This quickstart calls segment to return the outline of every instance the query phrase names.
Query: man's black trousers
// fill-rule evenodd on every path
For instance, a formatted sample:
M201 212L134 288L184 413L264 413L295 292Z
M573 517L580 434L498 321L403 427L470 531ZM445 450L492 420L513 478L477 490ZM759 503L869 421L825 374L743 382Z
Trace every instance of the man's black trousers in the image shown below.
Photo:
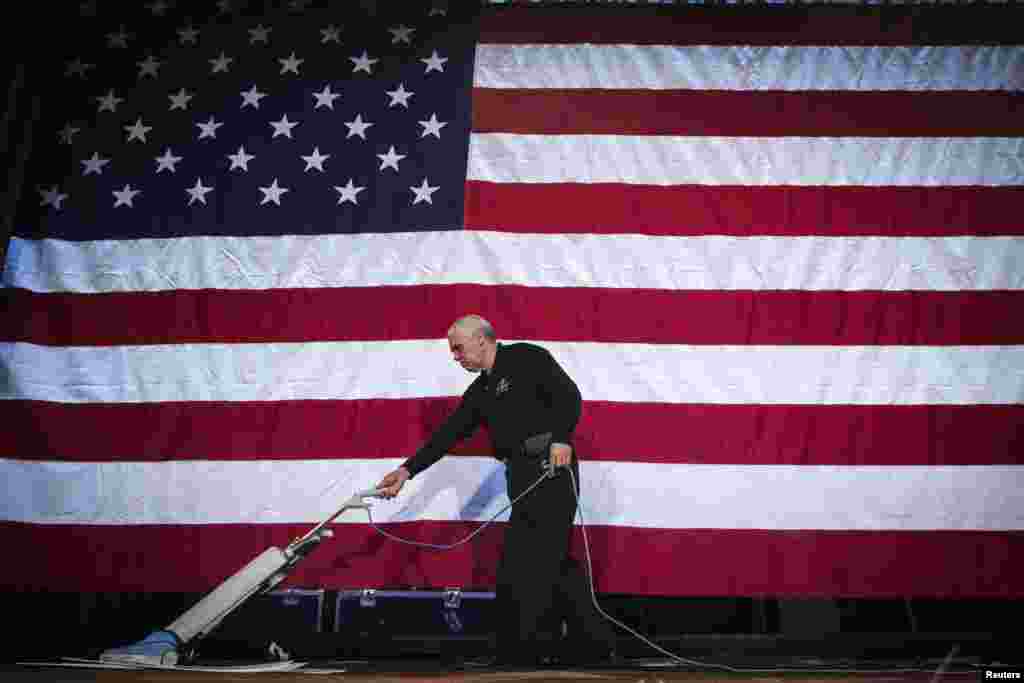
M498 608L497 655L499 659L513 661L533 661L549 655L574 655L566 649L601 657L614 648L614 630L593 606L589 584L580 564L568 555L568 551L577 504L568 471L559 468L555 477L544 481L513 506L505 534L504 545L497 573L496 599ZM512 501L532 485L543 471L536 460L519 457L506 460L506 476L509 497ZM559 643L563 618L568 628L568 642ZM579 487L579 467L574 457L572 465L573 475Z

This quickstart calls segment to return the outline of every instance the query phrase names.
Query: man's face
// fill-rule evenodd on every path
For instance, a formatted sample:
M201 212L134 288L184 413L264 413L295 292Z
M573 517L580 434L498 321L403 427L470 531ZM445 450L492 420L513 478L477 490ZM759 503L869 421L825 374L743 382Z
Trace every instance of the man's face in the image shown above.
M455 360L465 369L470 372L479 372L484 368L485 352L485 346L483 336L479 333L469 333L456 327L448 336L449 346Z

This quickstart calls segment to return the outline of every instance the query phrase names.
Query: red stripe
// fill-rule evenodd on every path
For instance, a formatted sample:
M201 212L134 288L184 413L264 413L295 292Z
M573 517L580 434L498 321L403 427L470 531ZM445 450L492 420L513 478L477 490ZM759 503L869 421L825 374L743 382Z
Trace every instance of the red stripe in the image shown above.
M448 323L469 309L487 317L504 338L608 343L870 345L1024 344L1024 292L1020 291L748 291L687 291L463 285L432 286L250 291L204 290L95 294L35 293L25 290L6 290L0 340L59 346L96 346L150 344L397 340L443 338ZM324 311L355 311L361 315L324 315Z
M587 401L574 441L583 460L710 464L787 465L971 465L1024 464L1024 405L864 406L671 405ZM0 422L20 427L9 434L8 452L26 460L115 461L390 458L410 456L457 405L457 398L432 399L229 403L67 404L21 401L0 401ZM465 455L488 455L492 452L484 428L453 452Z
M1024 136L1024 92L850 92L846 91L756 92L670 90L551 90L474 88L472 131L480 133L649 135L684 136L909 136Z
M671 596L980 597L1018 598L1024 595L1024 534L1017 532L859 532L727 530L675 530L597 527L588 530L598 592ZM32 548L4 566L3 589L99 592L205 592L231 575L270 545L282 546L308 530L311 525L211 525L184 527L32 525L0 523L0 543L7 548ZM382 538L366 525L335 525L335 536L300 563L283 586L315 586L327 589L376 588L439 588L458 585L465 590L494 590L494 572L500 551L503 524L487 530L465 546L446 552L419 550ZM449 544L469 534L478 524L428 522L387 526L389 532L420 541ZM572 554L583 562L585 555L578 530Z
M522 7L490 8L481 15L480 42L517 44L554 43L701 45L859 45L866 46L1019 44L1024 12L1021 7L930 7L923 10L911 7L843 7L830 6L817 8L745 7L742 12L730 7L630 8L614 12L605 7Z
M528 233L636 233L654 235L800 236L805 235L851 236L893 236L1024 235L1024 220L1018 207L1024 205L1024 186L1009 187L719 186L694 185L674 186L554 183L504 184L469 180L465 194L465 215L467 228Z

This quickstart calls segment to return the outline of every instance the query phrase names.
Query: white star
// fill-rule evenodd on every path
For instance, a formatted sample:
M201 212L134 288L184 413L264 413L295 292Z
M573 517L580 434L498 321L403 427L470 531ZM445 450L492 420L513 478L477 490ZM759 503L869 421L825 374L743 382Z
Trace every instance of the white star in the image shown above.
M183 87L176 95L168 95L171 102L170 110L180 109L184 110L187 109L187 104L194 96L190 94L189 95Z
M209 137L216 138L216 129L225 124L221 122L215 122L214 118L212 115L207 123L199 123L195 124L201 129L199 140Z
M281 75L290 71L298 76L299 74L298 66L305 60L297 58L293 51L288 58L282 59L278 59L282 66L280 73Z
M293 127L297 126L299 122L289 122L286 113L279 122L270 122L274 129L272 139L277 137L280 134L292 139L291 130Z
M425 177L422 184L420 187L413 186L409 188L414 192L415 196L413 202L413 206L421 201L425 201L432 205L432 201L431 197L432 193L440 189L439 186L435 187L429 186Z
M254 29L249 29L250 39L250 44L257 42L268 43L268 35L271 30L272 29L266 28L261 24Z
M223 72L227 72L229 65L233 60L233 58L227 57L222 50L217 59L208 60L212 66L212 73Z
M116 198L114 208L124 205L129 207L133 207L132 201L136 195L140 194L140 190L132 190L129 185L126 184L123 190L119 191L112 191Z
M134 125L130 126L124 126L124 129L129 132L127 142L137 139L143 142L146 142L145 136L154 127L148 126L144 126L139 117Z
M73 62L69 62L65 72L65 76L77 75L80 77L84 78L87 71L95 67L94 64L83 62L80 58L76 58Z
M259 106L259 100L267 95L258 91L257 90L255 84L254 84L249 91L244 91L240 93L243 98L243 102L240 108L243 108L247 105L251 105L258 110Z
M264 193L264 197L260 204L261 205L272 202L279 206L280 206L280 196L285 192L290 191L286 188L282 188L277 185L277 179L275 178L271 186L265 188L263 187L259 187L260 191Z
M140 69L139 78L148 75L155 77L157 76L157 71L162 63L151 55L150 54L144 62L136 62Z
M440 72L444 72L444 63L449 60L439 56L436 49L429 58L423 58L418 60L426 64L425 74L435 70Z
M398 165L398 161L405 158L408 155L400 155L396 153L394 146L391 146L386 154L375 155L382 160L379 170L383 170L389 167L394 168L394 170L399 171Z
M168 170L173 173L176 171L175 164L181 161L182 157L172 155L171 151L168 147L162 156L154 159L158 162L157 174L163 170Z
M195 186L191 188L186 188L186 192L190 195L189 206L190 206L196 201L206 205L205 194L212 191L214 187L206 187L202 185L201 180L198 178Z
M333 110L333 100L341 96L339 93L332 93L329 85L325 85L324 89L319 93L314 92L313 95L317 101L315 107L315 109L321 106L325 106L332 110Z
M61 203L68 198L67 194L60 193L58 188L55 186L49 190L38 189L43 198L40 206L50 205L59 211L61 208Z
M241 168L246 172L248 171L247 162L255 158L253 155L249 155L244 151L244 147L240 147L238 153L234 155L227 155L231 161L231 165L229 171L237 168Z
M421 137L425 137L429 134L433 135L439 139L440 139L440 129L448 123L437 121L436 114L432 114L430 120L426 121L420 121L419 124L425 127Z
M159 1L149 3L147 6L151 12L155 16L162 16L165 12L168 7L167 3L161 0L157 0Z
M428 16L441 15L443 16L447 14L447 10L441 7L432 7L428 15Z
M363 121L360 114L351 122L343 122L349 129L346 139L355 135L357 135L365 140L366 138L365 132L368 127L375 124Z
M108 111L113 112L115 111L118 104L125 100L122 98L116 97L113 90L110 90L106 96L94 98L99 102L98 112Z
M129 35L122 26L117 33L106 34L108 47L115 48L126 48Z
M200 32L191 25L177 31L180 43L182 44L189 43L194 45Z
M351 201L353 204L357 204L357 194L366 188L354 186L351 177L345 187L336 186L333 188L341 194L338 203L339 205L347 201Z
M102 174L103 166L110 162L110 160L101 158L94 152L93 156L89 159L81 160L81 163L86 166L83 175L88 175L92 173Z
M320 30L322 37L321 43L333 42L340 44L340 29L332 25Z
M324 171L322 163L332 155L321 155L319 152L318 147L315 147L312 155L308 156L304 156L300 157L306 162L305 172L313 168L322 172Z
M227 13L231 11L231 5L230 0L218 0L217 4L218 12L222 14Z
M389 28L388 30L392 35L392 45L401 42L408 44L411 44L411 35L416 29L402 25L395 28Z
M389 107L399 104L408 109L408 99L415 93L404 90L404 83L400 83L397 89L392 91L386 91L386 93L391 99Z
M81 131L81 127L76 127L66 124L62 130L58 132L58 137L62 143L62 144L71 145L74 135Z
M370 75L372 72L372 65L379 61L379 59L369 57L367 51L364 50L361 56L348 58L354 63L353 73L363 70Z
M289 9L295 12L301 12L308 8L310 0L291 0L289 3Z

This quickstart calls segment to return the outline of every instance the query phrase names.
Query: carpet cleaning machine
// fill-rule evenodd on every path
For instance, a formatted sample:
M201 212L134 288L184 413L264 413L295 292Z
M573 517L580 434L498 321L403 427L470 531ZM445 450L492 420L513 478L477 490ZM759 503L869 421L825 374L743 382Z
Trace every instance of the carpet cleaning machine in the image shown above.
M301 537L294 540L284 549L272 545L215 588L195 605L162 630L155 631L136 643L103 651L99 658L100 662L165 666L187 664L194 659L199 641L214 630L229 614L237 609L248 599L271 590L283 581L291 570L326 538L333 537L333 532L326 527L345 511L356 509L367 510L372 527L386 537L408 545L437 550L450 550L468 542L520 499L529 493L545 479L555 477L556 469L547 456L552 438L550 431L527 439L524 443L524 454L536 460L539 466L539 478L516 498L466 537L454 543L442 545L412 541L394 536L374 524L370 514L371 498L381 498L382 494L375 488L355 493L333 514ZM574 496L577 489L573 481Z
M137 643L106 650L98 658L103 662L170 666L187 663L193 659L200 640L211 632L230 614L250 598L270 591L284 580L292 569L325 539L333 536L333 532L326 526L346 511L356 509L368 510L372 502L367 499L382 497L378 490L372 489L356 493L333 514L284 548L271 546L215 588L191 608L162 630L156 631Z

